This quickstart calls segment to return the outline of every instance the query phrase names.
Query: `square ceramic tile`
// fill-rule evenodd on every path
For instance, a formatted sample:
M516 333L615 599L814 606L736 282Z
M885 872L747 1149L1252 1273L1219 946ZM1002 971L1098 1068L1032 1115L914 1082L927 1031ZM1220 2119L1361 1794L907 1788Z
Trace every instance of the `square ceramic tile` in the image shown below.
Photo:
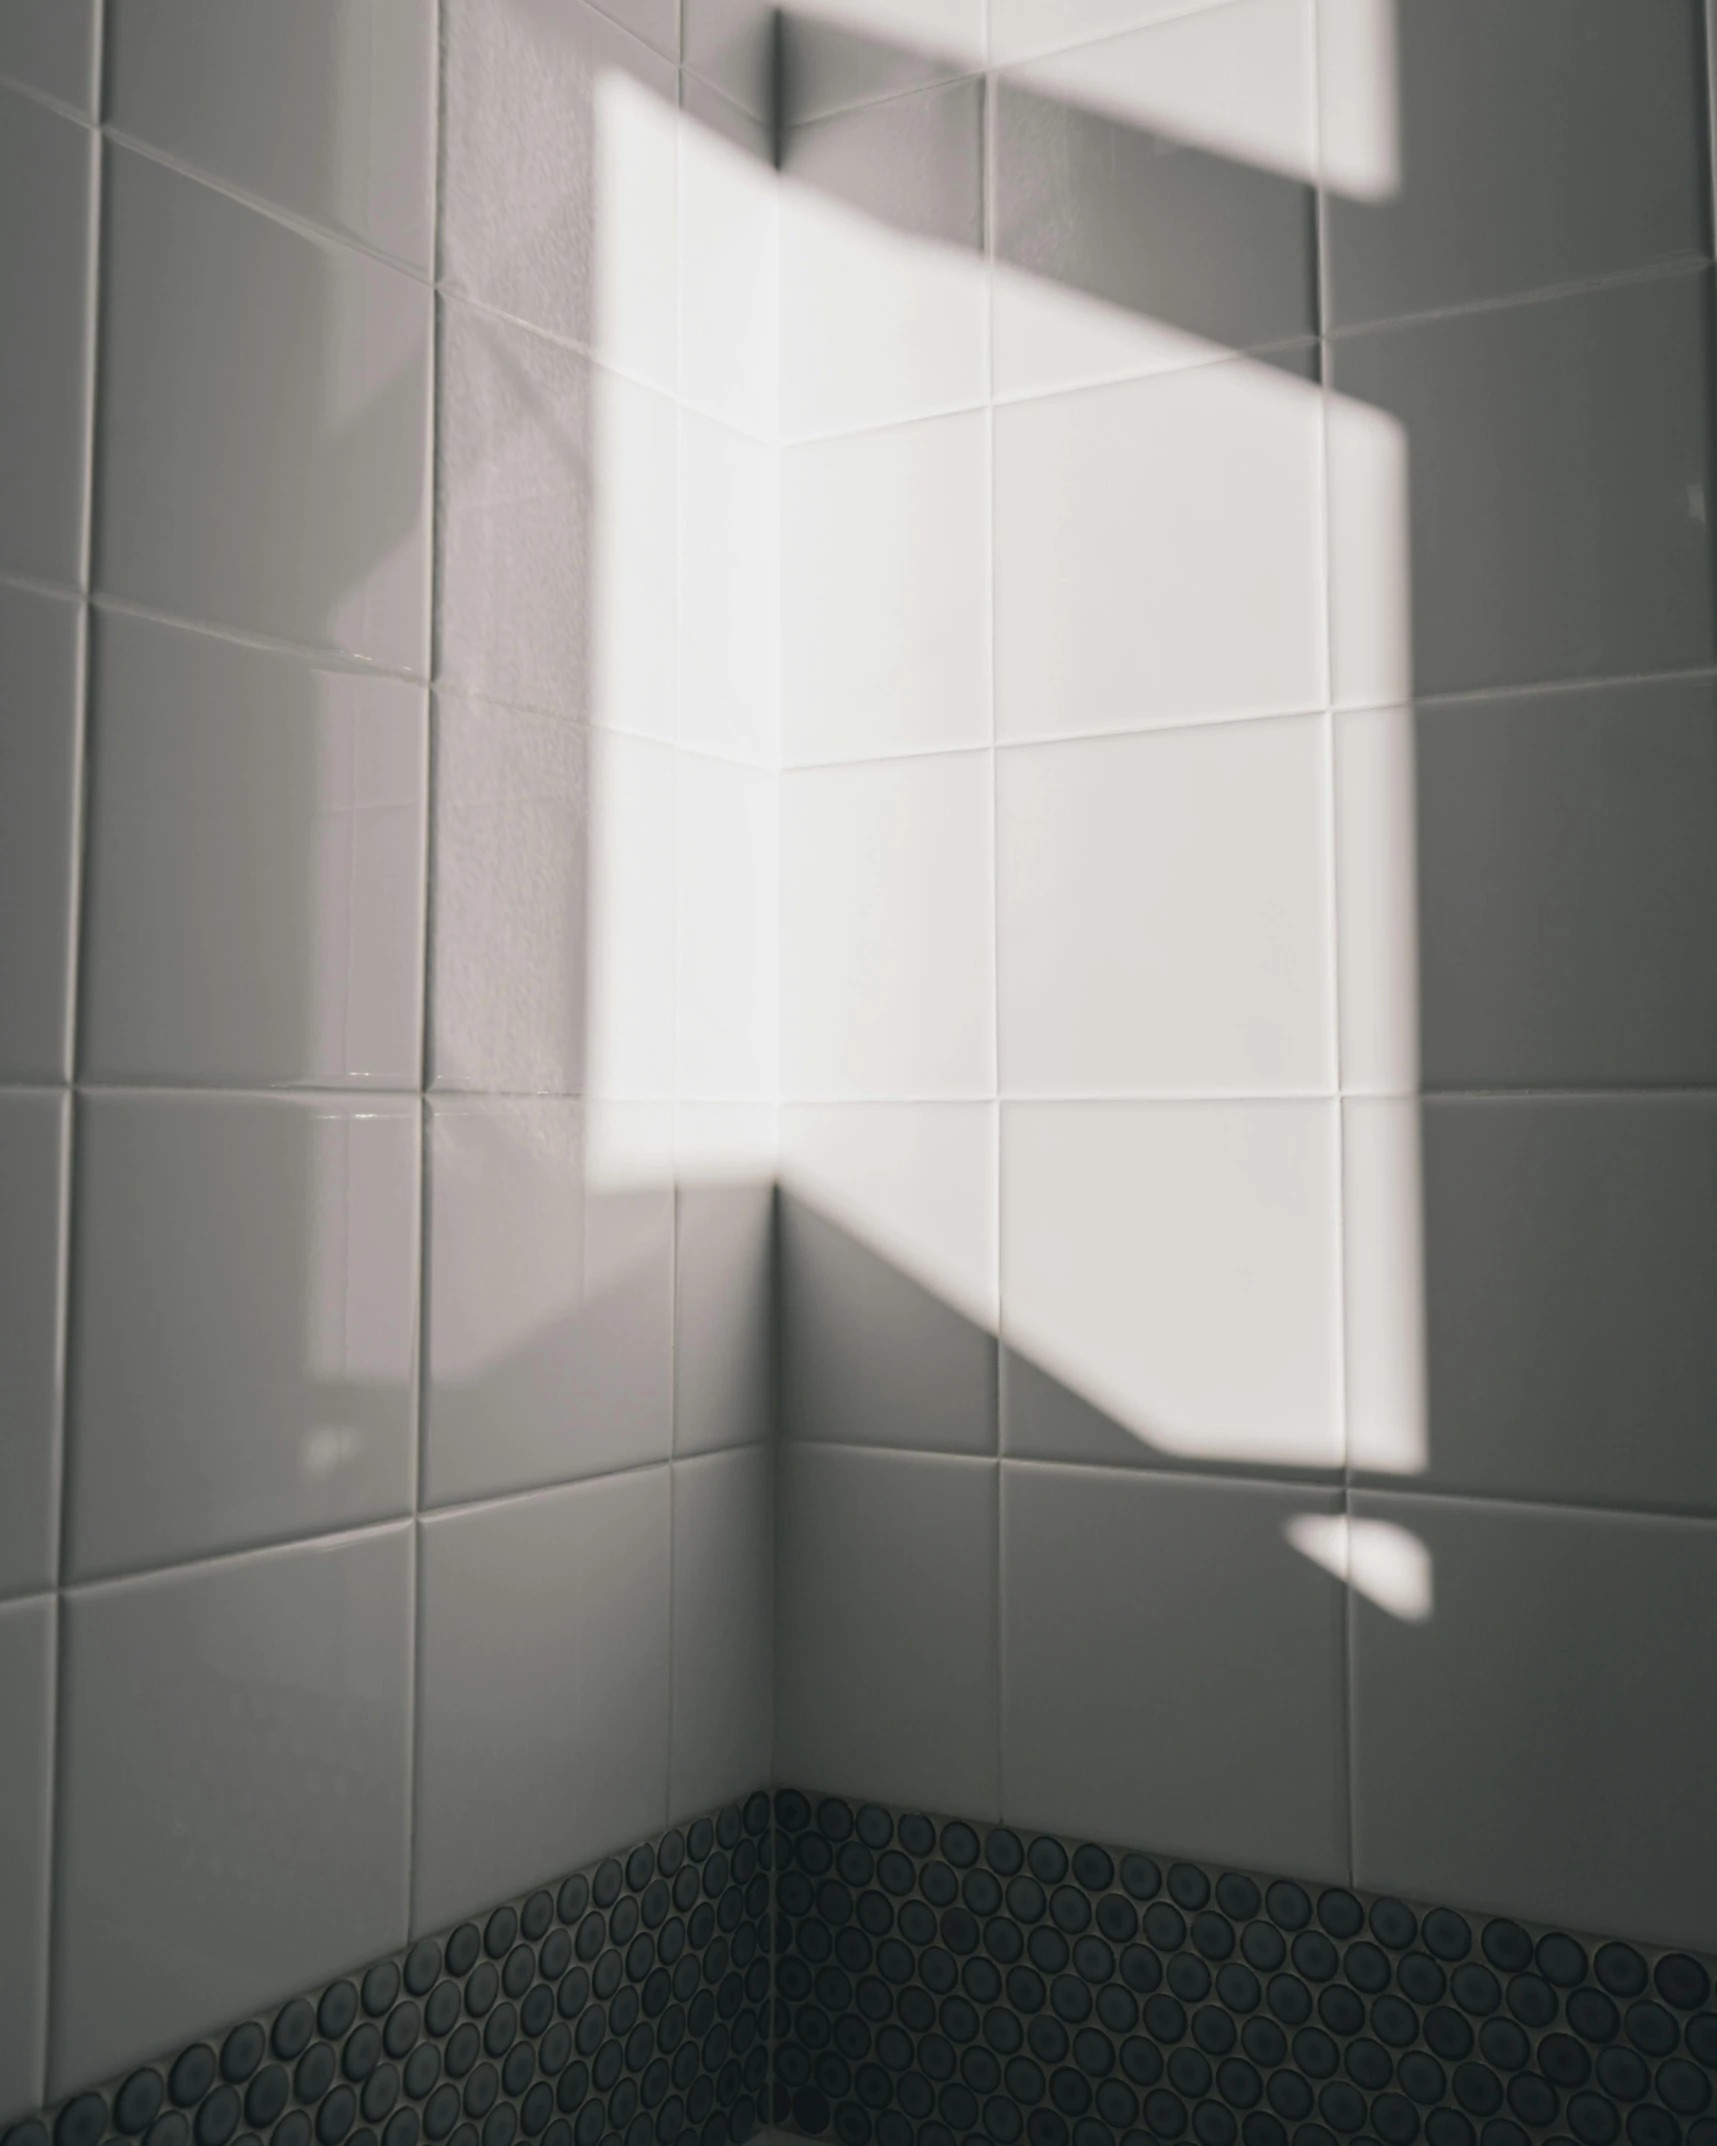
M1709 1398L1717 1382L1717 1122L1708 1099L1655 1097L1473 1099L1348 1103L1345 1164L1348 1211L1350 1456L1355 1468L1452 1491L1620 1506L1717 1510L1717 1472L1709 1448ZM1416 1416L1423 1427L1415 1441L1400 1428Z
M429 270L433 221L435 20L416 0L385 0L362 8L326 4L275 9L208 9L194 0L129 0L113 11L104 71L105 119L125 134L250 195Z
M794 1099L987 1097L994 1089L992 773L988 754L974 752L788 773L781 782L782 1090Z
M1000 1077L1006 1094L1313 1093L1333 1086L1333 974L1327 882L1327 738L1320 718L1183 729L1003 751L997 758Z
M1009 396L1146 372L1235 350L1307 339L1317 330L1312 39L1309 0L1238 0L1238 4L1199 10L1068 52L999 78L995 104L997 389Z
M685 1455L769 1441L775 1423L775 1191L769 1181L681 1184L676 1191L675 1328L675 1453Z
M997 1468L992 1461L789 1446L779 1449L776 1600L776 1777L817 1787L834 1781L846 1794L985 1817L997 1815L996 1608Z
M577 1094L585 1076L589 754L588 735L561 719L437 695L435 699L434 818L430 979L430 1064L435 1087Z
M684 402L764 441L776 438L780 415L779 195L774 143L762 84L747 89L755 65L767 64L767 51L754 51L747 33L734 58L746 110L683 73L680 148L680 391ZM688 39L696 18L687 12Z
M45 2099L44 2072L53 1734L55 1614L51 1598L38 1598L0 1607L0 1711L8 1726L0 1749L0 1916L9 1935L0 1969L0 2109L9 2115L29 2112Z
M413 1567L407 1527L251 1555L72 1593L65 1599L50 2096L91 2084L208 2029L401 1944L406 1936Z
M1472 0L1401 0L1383 37L1376 0L1320 0L1319 56L1330 185L1326 217L1330 319L1336 328L1605 277L1708 252L1702 66L1696 10L1677 6L1616 9L1599 0L1535 0L1503 8Z
M95 622L79 1043L82 1073L93 1080L245 1085L319 1083L415 1088L420 1080L428 754L428 698L423 688L113 613Z
M677 901L679 758L669 745L600 732L590 742L588 938L584 969L588 999L588 1092L622 1100L669 1100L675 1095L679 916ZM757 799L745 797L752 812L740 813L742 868L729 892L749 931L759 925L758 855L748 840ZM735 948L717 949L719 965L732 961L759 986L750 937ZM752 1016L742 1014L736 1023L742 1036L751 1033ZM760 905L767 914L767 884Z
M0 1238L0 1390L6 1394L7 1495L0 1507L0 1596L51 1587L58 1576L64 1328L65 1207L70 1103L64 1094L0 1090L0 1176L7 1188Z
M1000 64L1039 53L1078 45L1191 12L1200 7L1223 4L1223 0L990 0L990 56L993 63Z
M682 1097L740 1099L770 1096L775 1089L779 1059L779 918L778 914L779 786L775 773L681 751L675 770L676 809L677 991L675 1092Z
M784 148L780 238L782 427L787 438L804 438L977 405L987 393L987 290L982 250L981 85L965 83L921 92L795 129Z
M1007 1822L1119 1841L1149 1841L1154 1850L1339 1881L1347 1852L1343 1704L1343 1587L1297 1551L1289 1532L1298 1520L1333 1516L1337 1499L1265 1484L1203 1482L1004 1464L1002 1501L1003 1815Z
M424 1932L654 1831L667 1816L670 1700L670 1482L665 1466L430 1519L421 1524L419 1655L413 1928Z
M342 245L312 239L155 161L114 146L105 158L101 367L96 439L103 475L95 532L95 576L106 593L187 618L351 654L418 675L426 669L429 601L431 297L421 281Z
M623 1190L590 1182L583 1106L570 1102L440 1102L432 1110L428 1146L428 1383L424 1402L423 1503L439 1505L666 1459L672 1438L673 1192L666 1183Z
M1710 534L1708 526L1710 283L1705 275L1678 275L1340 338L1331 346L1334 389L1330 439L1332 638L1336 697L1346 705L1386 704L1423 695L1709 664L1714 645Z
M794 125L854 106L892 98L982 68L986 45L984 0L857 0L809 0L786 15L782 25L783 94L788 120Z
M1003 1450L1010 1455L1148 1466L1252 1465L1325 1470L1341 1466L1338 1120L1334 1102L1007 1104L1002 1115L1002 1295L1010 1368L1004 1387ZM1042 1377L1012 1379L1014 1357Z
M673 1470L673 1718L670 1816L691 1816L772 1780L773 1675L772 1671L774 1455L767 1447L754 1447L676 1464Z
M456 690L566 715L589 715L595 690L593 639L598 605L591 478L598 431L593 369L582 355L513 324L443 299L440 315L436 466L436 671L439 682Z
M1716 1637L1717 1530L1709 1524L1361 1493L1354 1500L1354 1878L1360 1885L1659 1943L1717 1944L1717 1861L1703 1817L1703 1785L1717 1760L1710 1710L1699 1700ZM1392 1584L1402 1567L1419 1570L1410 1598ZM1367 1587L1361 1549L1374 1571Z
M90 130L21 95L0 88L0 285L10 293L0 354L0 571L76 585L83 581L91 381L90 270L96 144Z
M1316 388L1273 367L1238 361L999 409L995 421L996 563L996 700L998 737L1016 739L1133 728L1160 720L1284 712L1318 706L1323 697L1324 602L1320 557L1320 417Z
M72 599L0 586L0 1069L8 1079L61 1079L68 1070L68 1028L83 632L82 609Z
M775 768L780 760L780 650L781 632L780 457L774 448L687 409L681 413L677 737L681 747Z
M93 114L97 48L95 0L10 0L0 23L0 74L25 87L39 91L86 114Z
M989 489L987 419L975 412L800 446L784 455L781 498L783 752L788 764L989 743L990 733Z
M414 1099L105 1094L79 1105L72 1283L75 1333L68 1446L68 1570L79 1579L362 1523L410 1511L415 1474L420 1134Z

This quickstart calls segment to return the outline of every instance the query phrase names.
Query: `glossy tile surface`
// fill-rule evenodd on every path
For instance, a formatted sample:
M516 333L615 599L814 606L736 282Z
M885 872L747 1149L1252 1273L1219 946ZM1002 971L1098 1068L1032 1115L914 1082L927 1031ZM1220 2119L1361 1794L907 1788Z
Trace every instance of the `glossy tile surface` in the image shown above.
M51 1599L42 1597L0 1607L0 1711L8 1726L0 1750L0 1913L10 1937L0 1969L0 2111L19 2114L43 2098L46 2013L43 1967L47 1944L55 1613Z
M989 1814L997 1810L997 1753L995 1596L996 1466L988 1461L785 1446L778 1453L775 1764L784 1779L847 1782L852 1793Z
M418 1723L412 1920L414 1930L428 1930L552 1871L569 1867L630 1840L641 1822L662 1823L668 1800L670 1535L669 1471L663 1467L421 1522ZM471 1826L475 1809L487 1813L487 1824Z
M287 9L209 9L194 0L146 0L114 9L105 66L105 117L120 131L247 194L428 270L433 219L434 18L412 0L360 5L351 0L312 0Z
M52 1586L58 1577L61 1423L63 1393L65 1206L69 1098L50 1092L0 1091L0 1177L7 1189L0 1231L0 1390L6 1394L6 1497L0 1504L0 1596Z
M431 1111L428 1147L428 1381L424 1404L423 1502L438 1505L627 1468L667 1457L672 1439L673 1193L668 1185L607 1188L589 1174L583 1105L571 1102L437 1102Z
M66 1600L50 2094L62 2093L403 1939L406 1920L412 1579L409 1531L398 1527L73 1593Z
M773 1668L774 1455L763 1446L677 1463L673 1471L673 1704L670 1816L683 1817L772 1774Z
M92 110L97 39L95 0L11 0L0 23L0 74L88 114Z
M1330 1879L1345 1865L1342 1716L1343 1589L1295 1551L1283 1532L1296 1515L1333 1513L1334 1499L1271 1485L1206 1483L1004 1464L1002 1522L1003 1816L1013 1823L1152 1842L1191 1856L1220 1839L1225 1854L1252 1865Z
M1009 1095L1285 1093L1325 1090L1333 1079L1326 875L1325 734L1317 719L1200 728L1004 751L998 761L998 899L1000 1079Z
M74 841L83 619L72 599L5 586L0 589L0 1070L10 1079L57 1079L67 1073Z
M387 1517L410 1510L415 1465L413 1392L417 1352L418 1110L412 1100L102 1094L80 1105L73 1287L77 1310L68 1447L68 1571L80 1579Z
M91 349L89 269L93 239L94 141L88 129L26 97L0 87L0 285L10 293L0 347L0 571L75 585L83 579Z
M761 1182L682 1184L676 1192L676 1254L674 1280L675 1454L682 1456L765 1442L772 1436L775 1422L775 1327L776 1197L772 1184Z
M95 538L96 572L108 593L184 617L360 656L420 675L427 665L429 500L430 300L422 282L344 247L311 239L164 166L115 146L105 160L101 356L104 385L96 431L103 478Z
M1354 1507L1363 1520L1410 1532L1430 1555L1432 1609L1423 1622L1404 1622L1362 1599L1357 1606L1354 1647L1355 1877L1426 1895L1452 1890L1489 1908L1656 1940L1710 1946L1717 1929L1717 1869L1700 1816L1699 1784L1713 1764L1710 1714L1684 1697L1710 1657L1716 1530L1697 1523L1360 1493ZM1593 1853L1597 1837L1622 1851Z
M110 613L99 618L94 646L80 1052L84 1075L102 1081L417 1086L421 1057L428 716L425 690Z

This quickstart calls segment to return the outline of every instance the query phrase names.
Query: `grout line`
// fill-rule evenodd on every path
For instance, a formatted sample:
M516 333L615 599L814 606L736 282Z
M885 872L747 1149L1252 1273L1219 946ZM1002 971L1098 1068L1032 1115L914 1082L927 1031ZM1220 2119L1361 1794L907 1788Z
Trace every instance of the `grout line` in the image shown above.
M1399 315L1340 328L1325 326L1324 341L1339 347L1365 339L1474 317L1552 305L1569 299L1708 275L1714 265L1708 253L1683 255L1638 267Z

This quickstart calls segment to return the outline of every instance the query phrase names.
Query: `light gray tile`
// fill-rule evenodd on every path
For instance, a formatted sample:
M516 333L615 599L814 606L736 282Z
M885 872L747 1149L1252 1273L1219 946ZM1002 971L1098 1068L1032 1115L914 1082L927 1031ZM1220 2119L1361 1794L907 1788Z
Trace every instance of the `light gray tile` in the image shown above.
M99 449L103 474L96 533L96 576L104 591L187 618L342 651L421 675L426 668L428 619L430 295L421 281L340 245L311 239L159 163L114 146L105 159Z
M1336 1496L1261 1484L1207 1482L1004 1463L1002 1531L1003 1813L1010 1822L1151 1845L1186 1855L1328 1879L1344 1875L1346 1844L1342 1703L1343 1594L1340 1584L1300 1555L1285 1533L1296 1517L1337 1513Z
M0 2120L27 2113L43 2102L47 1999L46 1978L53 1736L54 1606L50 1598L38 1598L0 1607L0 1715L7 1727L0 1745L0 1920L8 1939L0 1956Z
M1705 1786L1717 1761L1717 1730L1709 1700L1709 1666L1717 1639L1717 1529L1707 1524L1361 1493L1356 1499L1355 1571L1368 1527L1388 1554L1428 1562L1428 1613L1410 1622L1359 1595L1354 1640L1354 1878L1360 1885L1659 1943L1717 1944L1717 1855L1706 1819Z
M109 613L99 618L94 656L80 1051L83 1074L97 1080L248 1085L313 1083L416 1088L421 1058L428 719L425 689Z
M429 1137L429 1382L425 1398L424 1502L438 1505L665 1460L670 1450L673 1364L673 1190L666 1181L620 1189L589 1181L584 1108L575 1102L437 1103Z
M68 1036L82 628L80 607L74 600L0 586L0 1072L12 1079L60 1079L68 1071Z
M88 402L90 383L90 259L96 142L90 130L20 95L0 88L0 285L8 294L0 335L0 570L74 585L81 583L88 470Z
M1351 43L1369 30L1356 10L1325 0L1320 28L1326 142L1384 127L1396 136L1397 178L1359 195L1338 154L1326 210L1329 303L1337 327L1602 277L1708 251L1702 79L1696 9L1675 4L1616 9L1605 0L1400 0L1394 11L1394 77L1387 90L1347 64ZM1395 109L1378 114L1358 107L1368 98L1387 98Z
M675 1297L675 1453L702 1453L769 1440L775 1419L775 1199L769 1184L683 1185L677 1195Z
M776 1778L818 1788L840 1783L841 1793L986 1817L997 1815L996 1578L997 1474L995 1463L933 1456L784 1446L778 1452L776 1624Z
M71 1593L65 1602L62 1749L49 2093L58 2096L401 1943L406 1931L412 1590L410 1529L401 1526Z
M70 1100L63 1094L0 1092L0 1181L6 1188L0 1223L0 1392L5 1395L6 1495L0 1502L0 1596L53 1586L58 1564L65 1230L65 1190Z
M783 1436L794 1440L992 1455L997 1447L997 1343L992 1333L801 1197L786 1195L781 1206L781 1423Z
M93 116L96 54L96 0L8 0L0 13L0 74Z
M288 8L209 6L206 0L128 0L112 11L104 87L109 124L251 195L428 269L432 234L435 14L418 0L299 0Z
M822 64L795 53L794 41L801 38L820 51L824 43L845 47L849 35L832 24L796 23L789 34L787 102L795 122L784 142L781 167L799 185L824 193L901 232L970 251L983 246L982 84L974 80L921 90L880 104L802 125L815 108L828 108L827 100L813 84ZM867 58L875 47L856 39Z
M742 1795L772 1778L773 1658L774 1457L770 1448L756 1446L675 1464L673 1471L673 1714L670 1816L686 1817Z
M601 12L670 60L678 59L680 37L679 0L595 0Z
M1341 338L1330 347L1338 395L1376 406L1402 431L1406 497L1397 499L1345 463L1340 410L1332 463L1333 629L1336 697L1344 702L1647 672L1710 663L1715 645L1709 520L1711 287L1708 275L1681 275ZM1392 651L1383 695L1363 648L1376 634L1367 561L1404 543L1411 568L1409 648Z
M413 1928L427 1931L650 1832L666 1822L670 1711L670 1472L664 1466L421 1522L421 1598Z
M74 1275L75 1334L68 1443L70 1571L83 1578L407 1513L414 1475L419 1137L417 1105L411 1099L109 1094L90 1097L79 1110Z
M431 910L430 1067L435 1087L576 1094L585 1078L587 891L587 739L580 729L559 719L471 703L440 694L435 697L434 856Z

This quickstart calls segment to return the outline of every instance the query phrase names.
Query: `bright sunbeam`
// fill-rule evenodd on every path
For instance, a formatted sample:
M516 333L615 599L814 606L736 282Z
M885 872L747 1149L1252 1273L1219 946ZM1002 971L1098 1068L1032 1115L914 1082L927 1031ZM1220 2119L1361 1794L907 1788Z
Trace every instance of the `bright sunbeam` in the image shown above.
M1292 1546L1331 1575L1350 1584L1357 1593L1403 1623L1424 1623L1432 1617L1434 1602L1432 1558L1428 1547L1408 1530L1390 1521L1307 1514L1293 1517L1283 1530Z

